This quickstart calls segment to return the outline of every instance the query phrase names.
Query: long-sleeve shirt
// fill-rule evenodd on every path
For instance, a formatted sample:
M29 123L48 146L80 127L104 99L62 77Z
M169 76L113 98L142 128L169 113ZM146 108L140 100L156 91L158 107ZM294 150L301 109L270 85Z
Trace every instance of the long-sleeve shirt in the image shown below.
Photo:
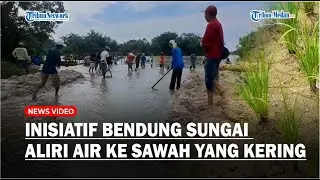
M220 22L216 19L214 19L207 25L205 33L202 39L202 47L204 51L207 58L208 59L214 59L219 60L221 59L224 42L224 38L222 26Z
M172 51L172 60L171 65L172 69L183 69L184 67L184 63L182 53L180 48L176 47L177 48L173 48Z
M17 48L16 47L12 53L13 56L19 60L29 60L29 56L27 51L26 48L20 47Z

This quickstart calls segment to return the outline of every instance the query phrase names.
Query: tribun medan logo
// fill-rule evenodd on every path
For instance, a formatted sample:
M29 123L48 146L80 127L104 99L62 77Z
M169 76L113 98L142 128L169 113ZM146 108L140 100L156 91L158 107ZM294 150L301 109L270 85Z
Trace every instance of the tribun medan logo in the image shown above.
M50 11L45 12L33 11L26 11L25 14L25 20L30 23L30 22L39 21L68 21L69 19L69 13L66 11L62 13L48 12Z
M250 13L250 19L254 22L259 22L260 20L267 19L288 19L295 18L295 15L288 12L283 11L282 9L281 11L275 10L271 11L273 12L268 12L261 10L252 10Z

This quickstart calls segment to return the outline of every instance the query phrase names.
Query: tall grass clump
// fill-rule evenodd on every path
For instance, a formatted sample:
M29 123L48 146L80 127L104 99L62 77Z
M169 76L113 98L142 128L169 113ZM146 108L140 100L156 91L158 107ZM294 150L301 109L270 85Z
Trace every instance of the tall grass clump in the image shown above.
M292 104L288 102L289 98L288 97L288 93L283 91L283 89L281 89L281 93L283 98L283 108L280 114L277 125L282 137L286 142L287 143L297 143L299 139L299 123L300 117L298 116L297 109L297 100L298 94L296 97L293 103Z
M258 59L254 62L250 58L249 60L255 65L252 65L248 66L245 73L244 74L245 83L241 84L240 87L240 97L251 107L262 122L266 121L268 117L268 111L269 107L268 102L268 96L269 74L269 64L266 59L265 54L261 51L260 50Z
M309 14L313 14L314 13L314 9L316 2L301 2L303 5L305 13Z
M297 2L277 2L274 7L278 10L282 10L286 12L288 12L295 15L295 18L277 20L277 23L283 23L289 25L287 26L281 26L280 30L282 35L290 30L290 27L298 28L299 26L299 22L298 18L300 6L301 5ZM290 31L285 37L286 45L288 50L290 54L296 54L295 47L297 44L298 39L298 35L296 31Z
M296 27L283 23L276 23L279 25L286 27L287 31L283 33L283 34L280 39L280 40L284 38L285 39L291 32L295 32L299 37L300 44L299 45L290 43L291 42L286 42L286 43L291 45L296 53L296 55L299 60L300 65L303 71L307 76L310 87L312 91L312 92L317 93L318 89L317 91L316 83L319 78L319 23L319 19L315 24L313 28L310 29L306 26L308 25Z
M319 20L318 20L311 31L311 32L306 29L308 28L299 28L299 32L301 39L302 44L301 47L296 47L297 57L299 58L300 66L307 76L312 92L316 93L317 90L316 83L319 77L318 75L319 73Z

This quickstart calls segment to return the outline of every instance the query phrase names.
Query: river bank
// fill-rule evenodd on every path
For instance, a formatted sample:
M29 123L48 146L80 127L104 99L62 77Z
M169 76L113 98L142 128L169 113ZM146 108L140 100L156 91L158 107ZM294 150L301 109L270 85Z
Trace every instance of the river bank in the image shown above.
M1 79L1 100L3 100L16 96L24 96L32 93L37 85L41 82L41 76L40 71L36 73L19 76L13 76L7 79ZM61 85L63 85L74 82L76 80L84 77L81 73L74 70L70 70L66 69L59 72L60 81ZM46 85L40 92L41 93L47 91L51 88L53 88L51 78L50 80L50 76Z
M203 69L189 75L188 80L183 83L181 89L175 93L170 121L176 121L185 124L191 121L196 122L228 123L245 122L249 123L249 133L253 140L236 141L231 143L278 144L305 144L307 161L247 161L243 163L223 161L219 162L208 162L206 166L208 172L207 177L288 177L292 178L305 177L319 177L319 84L314 92L309 81L310 77L307 73L300 56L289 53L286 42L278 29L273 27L263 27L250 34L247 49L243 50L244 54L235 65L228 67L222 67L220 73L220 81L224 95L214 95L214 106L209 108L207 104L207 99ZM310 62L319 65L319 59L315 55L320 50L314 48L306 52L302 50L310 46L304 45L300 53L309 53L310 59L303 61L312 67ZM318 36L313 39L315 48L317 44ZM266 121L262 120L261 113L265 113ZM214 144L219 142L209 140L205 142ZM303 23L309 19L299 20ZM304 35L299 41L303 42Z

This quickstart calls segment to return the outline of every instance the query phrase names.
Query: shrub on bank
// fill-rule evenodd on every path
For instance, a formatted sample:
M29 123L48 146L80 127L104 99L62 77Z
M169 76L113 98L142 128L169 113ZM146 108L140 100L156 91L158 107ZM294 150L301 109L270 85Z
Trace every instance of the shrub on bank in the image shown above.
M9 61L2 61L1 64L1 79L6 79L10 77L15 75L16 76L20 76L25 75L27 74L25 70L20 68L17 64ZM34 73L39 72L39 70L29 69L30 73Z

